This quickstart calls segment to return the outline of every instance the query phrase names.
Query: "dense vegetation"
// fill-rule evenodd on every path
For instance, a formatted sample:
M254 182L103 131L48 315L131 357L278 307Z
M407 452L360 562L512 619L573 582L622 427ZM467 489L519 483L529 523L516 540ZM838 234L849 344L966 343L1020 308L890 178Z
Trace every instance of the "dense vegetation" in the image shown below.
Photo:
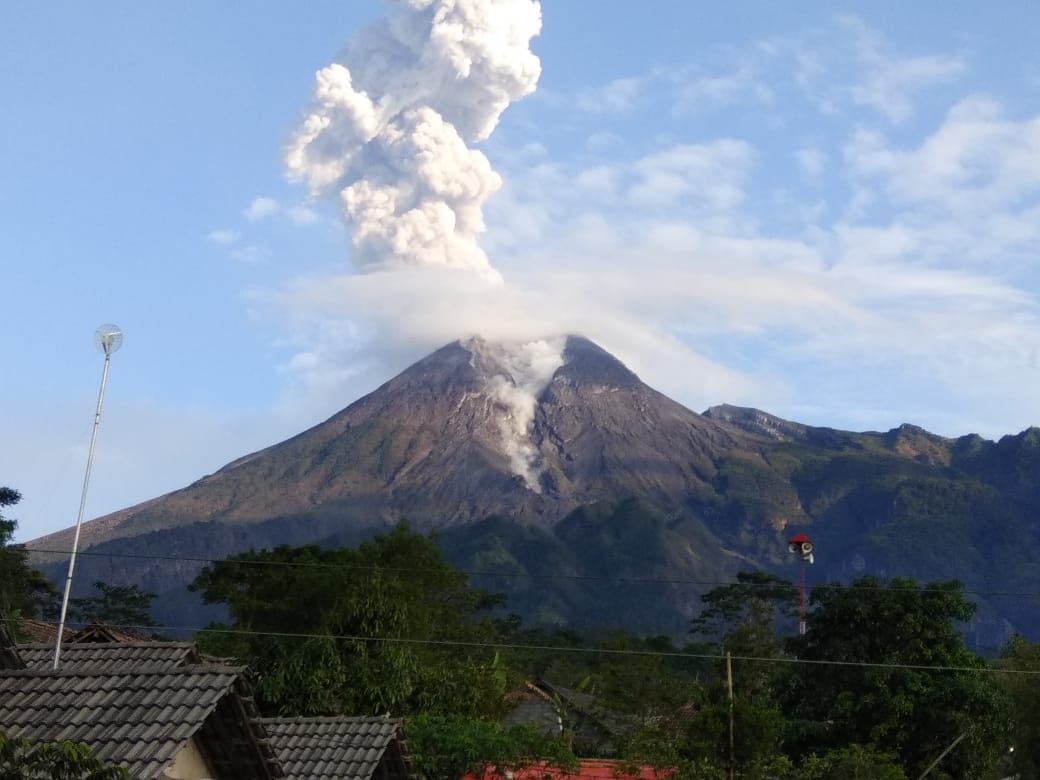
M43 780L129 780L129 775L123 767L111 764L95 757L86 745L70 741L36 744L23 739L11 737L0 731L0 780L24 780L32 778Z
M976 780L1034 774L1040 766L1040 674L1040 649L1017 635L994 661L986 661L967 648L959 629L976 610L960 583L866 577L813 587L805 636L797 636L797 589L777 574L744 571L726 583L702 588L699 613L685 638L525 623L487 587L480 588L443 558L437 539L401 526L352 548L287 547L235 555L205 568L192 587L206 602L225 606L229 617L198 635L202 649L249 664L262 708L270 714L384 714L402 715L418 771L424 778L456 777L489 763L506 768L543 760L566 767L581 757L607 756L668 769L676 780L731 777L792 780L936 778ZM670 554L659 543L660 517L640 517L638 504L588 511L573 520L590 533L587 550L639 548L651 557ZM13 521L5 521L4 571L0 594L7 609L32 614L39 579L9 542ZM110 617L139 621L151 594L98 584L95 596L80 603ZM501 721L531 682L554 712L554 729L537 722L504 727ZM510 566L504 545L484 566ZM952 508L970 494L943 486ZM621 585L614 579L600 583L605 598ZM625 577L628 562L619 556L615 571ZM903 494L911 507L921 484ZM523 533L502 523L502 534Z
M434 539L402 526L355 549L284 548L235 556L206 569L194 585L207 601L226 602L232 619L199 637L206 650L239 656L255 670L261 703L270 712L309 714L392 712L406 717L419 769L426 778L455 776L488 762L509 766L546 758L564 765L580 756L606 755L676 770L676 778L724 778L730 769L743 778L915 778L928 769L933 778L991 778L1037 759L1031 742L1010 753L1013 740L1037 733L1033 678L1010 672L1040 667L1040 651L1019 637L993 667L967 649L957 628L975 609L955 581L923 586L908 578L884 581L869 577L813 589L806 635L792 635L798 590L773 574L747 572L705 594L703 613L691 626L690 641L678 647L670 638L526 627L517 616L503 616L495 600L442 560ZM559 729L499 726L511 693L530 681L539 681L558 717Z

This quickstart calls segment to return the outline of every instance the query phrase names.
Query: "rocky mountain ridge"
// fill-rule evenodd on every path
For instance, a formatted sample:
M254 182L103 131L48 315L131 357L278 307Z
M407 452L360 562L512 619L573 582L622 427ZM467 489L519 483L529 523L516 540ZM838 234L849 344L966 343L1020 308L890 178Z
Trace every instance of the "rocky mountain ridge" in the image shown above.
M170 596L171 619L189 625L198 607L182 590L202 565L198 560L276 544L351 543L405 518L421 529L438 529L447 555L469 570L508 573L513 605L529 616L556 622L611 622L647 630L679 631L698 606L699 583L725 581L744 568L790 569L784 538L795 530L810 533L820 550L811 578L820 581L867 573L963 580L980 591L984 618L1006 634L1007 625L1040 632L1040 619L1028 605L993 595L998 591L1040 592L1040 431L1033 429L991 443L973 435L949 440L908 424L886 432L850 432L787 421L758 410L722 405L697 414L650 388L615 358L585 338L506 346L475 339L444 346L326 421L288 440L243 457L181 490L85 524L80 548L90 551L81 580L130 581ZM696 583L643 592L575 583L617 576ZM40 549L67 549L72 536L68 530L29 544Z

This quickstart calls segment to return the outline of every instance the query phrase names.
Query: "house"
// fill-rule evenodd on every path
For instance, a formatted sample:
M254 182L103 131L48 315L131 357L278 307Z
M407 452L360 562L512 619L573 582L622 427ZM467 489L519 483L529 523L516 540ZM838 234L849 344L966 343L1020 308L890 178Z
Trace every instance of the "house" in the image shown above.
M53 670L53 644L14 645L6 626L0 625L0 731L35 742L85 742L98 758L127 767L132 777L150 780L191 780L235 778L279 780L285 776L269 743L241 668L212 662L187 643L144 642L72 643L66 647L60 670Z
M341 717L284 718L264 718L262 722L275 752L284 769L286 780L406 780L411 774L404 743L400 720L383 717Z
M68 739L87 743L98 757L127 767L132 777L158 780L312 778L320 780L404 780L411 775L399 720L385 718L260 718L241 668L200 653L192 642L106 641L113 637L100 629L63 645L60 670L53 671L53 643L10 644L0 641L0 731L45 743Z
M72 642L63 645L59 667L64 671L88 671L94 673L115 672L130 668L148 668L153 671L173 671L203 664L217 665L224 661L200 654L194 644L185 642L164 642L149 640L132 642ZM16 646L18 654L29 669L47 670L52 668L54 652L53 644L30 643Z
M217 663L169 667L132 663L129 655L123 663L114 652L101 663L69 664L57 671L38 667L0 671L0 731L36 742L80 741L89 745L97 757L127 767L132 777L153 780L190 780L236 778L274 780L285 776L267 738L241 669Z
M612 756L617 738L630 731L630 726L602 708L595 696L542 680L535 682L527 682L525 688L507 697L512 708L502 721L505 726L521 724L535 725L543 732L552 736L566 738L576 747L600 756Z
M58 632L58 624L27 618L23 618L18 621L19 632L33 642L53 644ZM63 643L69 641L75 632L66 626L63 630Z
M24 662L15 647L13 639L4 620L0 619L0 670L8 670L21 669L25 667Z
M625 762L597 759L581 759L577 770L564 770L556 767L540 764L499 772L489 767L479 780L664 780L674 774L674 770L645 767L632 767ZM472 775L467 775L462 780L478 780Z

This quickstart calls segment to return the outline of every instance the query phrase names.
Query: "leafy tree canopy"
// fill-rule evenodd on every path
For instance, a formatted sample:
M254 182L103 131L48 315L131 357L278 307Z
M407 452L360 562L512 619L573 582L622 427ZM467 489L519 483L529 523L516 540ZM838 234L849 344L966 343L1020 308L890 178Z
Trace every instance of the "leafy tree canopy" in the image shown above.
M57 743L44 743L34 744L24 739L9 737L0 730L0 780L24 780L28 778L38 778L42 780L129 780L129 775L123 767L107 763L95 757L86 745L69 741Z
M423 536L402 523L390 532L356 548L283 547L233 556L204 569L191 587L208 603L226 603L233 622L214 626L199 637L201 647L212 652L235 656L248 663L257 675L259 699L267 711L308 715L341 713L405 715L422 712L473 715L497 710L505 684L505 669L494 651L479 646L494 638L493 624L479 613L496 602L487 593L469 587L466 577L443 560L433 537ZM473 642L469 648L440 642Z
M965 780L980 777L1009 743L1009 710L1006 698L981 671L985 664L967 648L955 625L970 618L975 606L964 599L960 582L945 582L922 587L912 579L899 578L886 582L869 577L853 580L847 587L828 585L813 589L807 634L798 645L799 659L811 662L795 665L782 701L792 728L788 745L798 754L822 753L856 744L894 754L907 774L916 777L960 736L962 741L942 760L941 771Z
M37 605L55 590L49 580L29 565L28 552L23 546L12 544L17 522L0 514L0 616L12 621L19 617L33 617L37 611ZM0 487L0 509L17 504L21 499L20 493L8 487ZM16 623L13 627L17 633L18 628Z
M429 780L440 780L444 778L461 778L470 771L479 777L484 767L493 766L501 774L514 769L535 764L545 764L566 769L577 766L577 760L562 742L553 739L533 725L518 725L506 728L498 723L464 717L422 714L408 720L405 729L413 765L420 777Z
M1013 710L1013 729L1011 747L1005 757L1006 769L1004 776L1017 774L1021 777L1040 777L1040 674L1017 674L1010 670L1040 673L1040 643L1033 643L1016 634L993 665L999 670L1008 670L996 675L997 684L1010 696Z
M125 586L112 585L96 580L93 584L97 596L74 598L70 600L69 615L73 622L86 623L97 622L132 628L155 626L150 611L151 603L157 594L145 591L137 585Z

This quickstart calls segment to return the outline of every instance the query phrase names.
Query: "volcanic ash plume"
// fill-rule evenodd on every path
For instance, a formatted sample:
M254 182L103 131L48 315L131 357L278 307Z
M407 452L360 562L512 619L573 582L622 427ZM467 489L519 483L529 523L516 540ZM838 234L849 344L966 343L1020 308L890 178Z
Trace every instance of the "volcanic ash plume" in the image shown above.
M470 350L482 348L498 369L488 382L488 395L503 408L505 414L499 421L503 450L509 460L511 471L522 478L529 489L540 493L538 459L538 449L530 438L539 396L552 379L556 371L564 362L565 339L560 338L516 344L502 344L470 343Z
M473 270L489 278L498 278L477 240L484 229L482 205L502 184L485 155L466 145L486 139L493 131L503 110L513 101L535 91L541 65L528 46L541 27L540 5L532 0L393 0L390 16L359 32L337 61L317 73L311 109L288 143L285 162L291 176L306 180L315 195L338 195L343 217L351 227L356 260L363 267L405 265L444 266Z

